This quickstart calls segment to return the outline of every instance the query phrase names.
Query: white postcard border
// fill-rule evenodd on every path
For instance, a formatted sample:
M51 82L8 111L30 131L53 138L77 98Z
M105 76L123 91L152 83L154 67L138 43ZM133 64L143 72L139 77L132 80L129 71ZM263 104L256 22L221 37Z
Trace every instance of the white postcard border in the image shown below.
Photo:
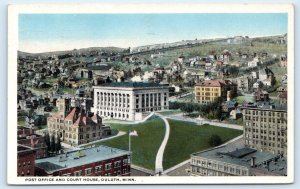
M27 184L31 185L52 184L225 184L233 184L262 183L268 184L275 183L290 183L294 182L294 64L294 8L292 4L252 4L230 3L216 4L210 3L206 4L200 3L110 3L94 3L58 4L23 4L9 5L8 10L8 92L7 101L8 105L7 114L8 121L7 162L7 184ZM16 122L17 118L17 76L18 25L18 14L23 13L48 13L52 14L59 13L155 13L288 13L288 90L289 88L288 97L288 163L287 176L278 176L274 177L270 176L256 177L197 177L177 177L167 176L159 177L155 176L141 177L79 177L81 178L99 178L98 182L84 181L56 181L54 180L63 178L61 177L17 177L17 147L16 131L17 126ZM114 178L124 178L135 179L131 181L114 181ZM37 179L52 179L55 181L40 181ZM26 181L26 179L36 179L36 181ZM77 177L69 177L69 179L76 179Z

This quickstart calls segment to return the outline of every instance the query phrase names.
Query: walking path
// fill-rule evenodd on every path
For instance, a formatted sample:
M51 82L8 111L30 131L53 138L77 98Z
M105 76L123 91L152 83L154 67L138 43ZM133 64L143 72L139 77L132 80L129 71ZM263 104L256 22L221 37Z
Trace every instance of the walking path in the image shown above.
M65 148L66 151L74 150L78 150L85 147L85 146L92 145L96 143L106 141L122 136L126 134L127 133L123 131L119 131L118 134L110 137L105 138L98 140L83 144L76 146L71 146L70 144L64 143L62 141L61 145Z
M155 112L151 112L150 114L146 116L143 120L136 121L132 121L118 120L103 120L104 125L105 123L108 124L126 124L124 125L131 124L137 124L142 123L146 121L155 114L153 113Z
M159 116L164 121L166 129L165 131L165 135L163 140L158 151L156 156L155 167L155 173L158 174L163 172L163 156L165 148L169 138L170 132L170 127L168 122L166 118L162 115L158 113L155 113L155 115Z
M239 130L243 130L243 126L235 124L232 124L220 122L212 121L201 118L194 118L184 117L181 112L180 114L166 115L165 117L169 119L179 120L180 121L186 121L195 123L199 125L208 124L213 125L211 126L216 126L221 127L234 129Z
M118 137L122 136L126 134L127 133L123 131L119 131L118 134L110 137L105 138L98 140L83 144L76 146L80 148L85 146L95 144L95 143L107 141Z

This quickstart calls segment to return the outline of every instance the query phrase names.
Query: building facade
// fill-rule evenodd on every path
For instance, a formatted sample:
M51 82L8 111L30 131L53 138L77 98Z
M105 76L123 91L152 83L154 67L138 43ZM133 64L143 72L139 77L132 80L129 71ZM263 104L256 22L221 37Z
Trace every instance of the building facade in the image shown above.
M287 162L286 158L279 155L264 151L260 151L252 148L245 147L243 136L225 145L206 150L199 152L191 154L190 167L191 171L191 175L196 176L282 176L287 175Z
M238 90L246 92L250 91L252 88L255 80L254 79L252 76L243 76L238 78L235 80L236 84L237 82Z
M58 103L58 112L55 113L48 117L47 122L48 129L49 135L53 135L57 137L60 137L61 141L73 145L79 145L87 143L101 139L104 136L110 135L111 133L110 127L102 125L102 118L95 114L91 117L85 114L83 110L79 108L74 108L68 113L66 113L64 104Z
M131 120L142 120L144 115L150 112L163 110L169 108L169 90L168 86L162 85L155 83L129 82L121 82L119 83L110 83L99 86L94 86L94 106L91 111L96 114L102 116L116 119Z
M35 174L35 151L33 148L26 146L18 144L17 149L17 161L18 165L17 170L17 176L34 176Z
M287 153L287 109L276 109L271 106L266 106L260 107L253 105L255 106L248 106L242 107L243 114L244 130L244 141L246 147L254 148L258 150L267 151L276 154L282 155L286 157Z
M191 167L191 175L196 176L285 176L287 173L287 167L286 158L267 152L261 152L254 149L247 148L243 148L229 149L226 147L222 147L214 149L192 154L190 163ZM231 150L233 151L226 151Z
M100 146L92 148L87 148L70 152L53 157L41 159L36 161L35 167L36 171L36 176L130 176L131 169L130 162L130 152L118 149L105 146Z
M214 102L217 98L221 97L224 100L228 99L226 98L231 98L236 96L237 92L237 84L234 83L229 80L206 80L202 82L197 84L196 84L194 89L195 91L195 99L197 102L202 104Z

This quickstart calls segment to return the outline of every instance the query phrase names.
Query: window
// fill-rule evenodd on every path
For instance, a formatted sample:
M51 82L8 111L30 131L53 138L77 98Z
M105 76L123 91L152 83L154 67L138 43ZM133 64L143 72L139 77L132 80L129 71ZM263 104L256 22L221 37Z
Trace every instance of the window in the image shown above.
M247 171L246 170L242 170L242 175L245 176L247 175Z
M121 163L120 161L116 161L115 163L114 161L114 167L117 168L115 167L120 167Z
M111 168L111 163L107 163L109 164L105 164L105 170L110 170Z
M226 166L224 166L224 171L228 172L226 171L228 171L228 167Z
M123 159L123 165L127 165L128 163L128 159Z
M96 174L97 173L102 171L102 166L96 166L95 169Z
M91 175L92 171L92 168L87 168L89 169L85 169L85 175Z
M74 171L74 176L81 176L81 171L76 171L75 173Z

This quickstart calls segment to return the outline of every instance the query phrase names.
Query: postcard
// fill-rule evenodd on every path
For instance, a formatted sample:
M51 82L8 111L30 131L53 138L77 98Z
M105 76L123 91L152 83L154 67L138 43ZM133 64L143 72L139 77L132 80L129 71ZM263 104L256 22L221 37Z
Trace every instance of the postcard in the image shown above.
M209 184L294 183L294 10L292 4L220 4L180 3L112 3L84 4L16 4L8 6L8 123L7 183L15 185L90 184Z

